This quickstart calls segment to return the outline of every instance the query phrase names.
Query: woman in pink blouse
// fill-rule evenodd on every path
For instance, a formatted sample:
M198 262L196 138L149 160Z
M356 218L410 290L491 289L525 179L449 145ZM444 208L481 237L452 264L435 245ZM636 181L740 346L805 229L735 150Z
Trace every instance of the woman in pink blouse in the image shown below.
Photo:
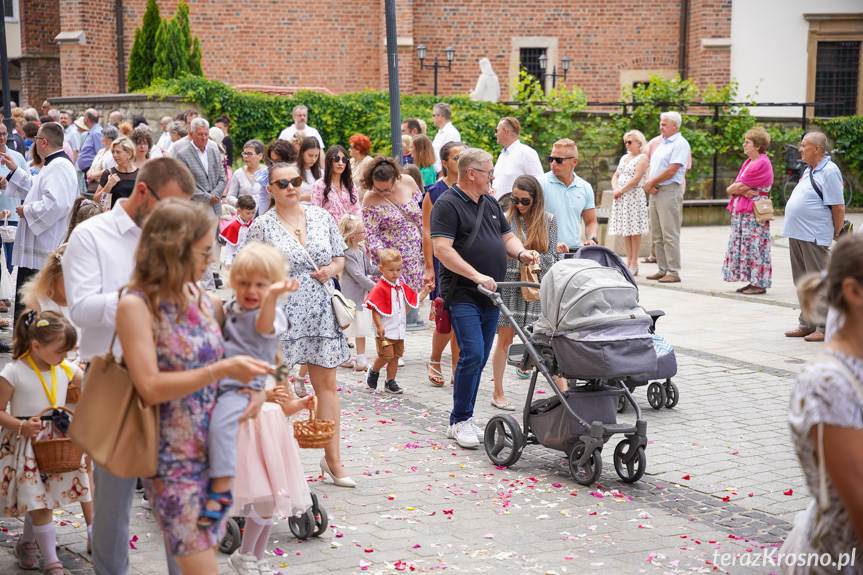
M334 145L327 152L325 158L324 175L314 183L311 193L311 204L323 208L339 223L345 214L361 217L361 206L357 190L353 181L350 168L348 169L350 159L345 149L339 145Z

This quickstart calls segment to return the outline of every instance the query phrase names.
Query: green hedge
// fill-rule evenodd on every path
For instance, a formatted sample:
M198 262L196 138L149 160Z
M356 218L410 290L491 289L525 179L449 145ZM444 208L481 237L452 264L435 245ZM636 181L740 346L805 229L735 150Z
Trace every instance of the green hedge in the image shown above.
M283 129L293 123L291 112L294 106L302 104L309 108L308 123L319 131L327 146L337 143L347 147L350 135L361 133L371 138L372 152L389 155L392 150L390 139L389 97L387 92L367 90L362 92L334 95L303 91L289 97L251 92L240 92L222 83L193 76L158 82L143 92L155 95L178 95L203 107L204 116L214 119L225 113L232 120L232 136L236 147L255 137L266 143L276 138ZM432 139L438 130L431 121L432 107L438 101L448 102L453 108L452 122L459 128L462 139L473 146L496 152L498 148L494 134L497 123L501 117L512 114L512 108L501 104L470 101L466 96L435 97L430 95L407 95L401 97L401 119L413 117L425 119L428 125L428 136Z

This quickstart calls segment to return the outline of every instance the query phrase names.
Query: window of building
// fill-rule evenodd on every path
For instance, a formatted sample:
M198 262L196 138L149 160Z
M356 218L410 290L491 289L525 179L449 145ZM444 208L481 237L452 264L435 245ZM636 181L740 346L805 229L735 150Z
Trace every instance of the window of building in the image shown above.
M4 9L5 21L10 22L17 22L19 18L18 7L18 0L2 0Z
M542 70L540 64L540 56L545 55L547 51L546 48L520 48L520 52L519 56L520 60L520 69L524 70L538 81L542 78Z
M847 116L856 114L858 94L861 45L861 41L838 41L834 42L818 42L816 63L815 82L815 101L823 104L815 107L815 115L823 117Z

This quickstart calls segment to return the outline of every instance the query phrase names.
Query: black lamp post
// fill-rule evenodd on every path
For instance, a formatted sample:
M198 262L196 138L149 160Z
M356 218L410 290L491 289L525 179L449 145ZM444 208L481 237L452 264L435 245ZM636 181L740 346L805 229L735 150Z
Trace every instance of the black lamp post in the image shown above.
M562 79L566 79L571 60L568 56L564 56L561 61L563 73L559 75L556 71L556 66L554 66L551 74L546 74L548 59L544 53L539 56L539 64L541 71L542 78L541 81L544 87L544 82L547 77L552 77L552 88L556 87L556 81L557 77L561 77Z
M447 71L451 71L451 65L454 58L454 49L450 44L445 50L447 62L446 66L439 64L437 56L435 57L434 64L428 67L434 69L434 95L437 96L438 86L438 71L446 67ZM423 43L420 43L417 48L417 55L421 64L421 70L424 69L424 61L427 55L427 49Z

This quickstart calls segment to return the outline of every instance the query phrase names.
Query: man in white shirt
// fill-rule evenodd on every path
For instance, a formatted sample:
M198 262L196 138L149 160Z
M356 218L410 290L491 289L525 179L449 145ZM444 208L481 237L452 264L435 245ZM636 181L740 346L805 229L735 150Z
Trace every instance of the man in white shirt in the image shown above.
M59 123L49 122L39 127L34 143L41 157L45 158L45 164L36 178L31 175L26 165L20 167L9 154L0 154L0 160L10 171L7 177L9 194L25 202L15 209L20 219L17 229L12 264L18 267L14 316L16 320L24 308L20 292L24 284L43 267L47 259L63 241L67 228L69 215L78 192L78 182L75 167L69 157L63 152L64 132Z
M160 120L160 125L162 132L157 142L155 147L158 148L163 155L171 146L172 142L170 136L169 127L173 120L172 116L165 116Z
M119 298L118 290L130 280L135 266L135 254L144 222L159 200L171 197L189 200L195 191L195 181L186 167L176 160L168 158L150 160L139 170L134 190L129 198L119 200L112 210L89 219L77 226L70 237L62 262L70 317L81 332L79 351L82 361L90 361L94 355L107 353L115 328L115 318ZM117 478L94 464L94 492L95 514L92 539L93 567L98 575L124 575L129 567L128 552L130 510L137 480ZM169 573L178 574L179 570L169 558ZM112 350L119 356L123 353L118 341Z
M495 180L494 197L499 200L512 192L513 183L520 175L532 175L538 179L542 177L544 172L537 152L532 148L520 142L519 138L520 130L520 123L515 117L504 117L498 124L495 133L497 141L503 148L494 167Z
M452 109L449 105L441 102L433 105L433 122L439 129L432 142L435 156L434 168L436 173L440 173L442 166L440 159L440 150L444 144L453 141L461 141L461 137L459 131L455 128L451 122Z
M324 143L321 136L317 130L307 124L308 114L308 108L303 105L298 105L293 109L292 116L294 124L284 129L279 135L278 139L283 140L290 141L294 134L300 131L304 133L306 137L315 137L318 141L322 149L325 150Z

